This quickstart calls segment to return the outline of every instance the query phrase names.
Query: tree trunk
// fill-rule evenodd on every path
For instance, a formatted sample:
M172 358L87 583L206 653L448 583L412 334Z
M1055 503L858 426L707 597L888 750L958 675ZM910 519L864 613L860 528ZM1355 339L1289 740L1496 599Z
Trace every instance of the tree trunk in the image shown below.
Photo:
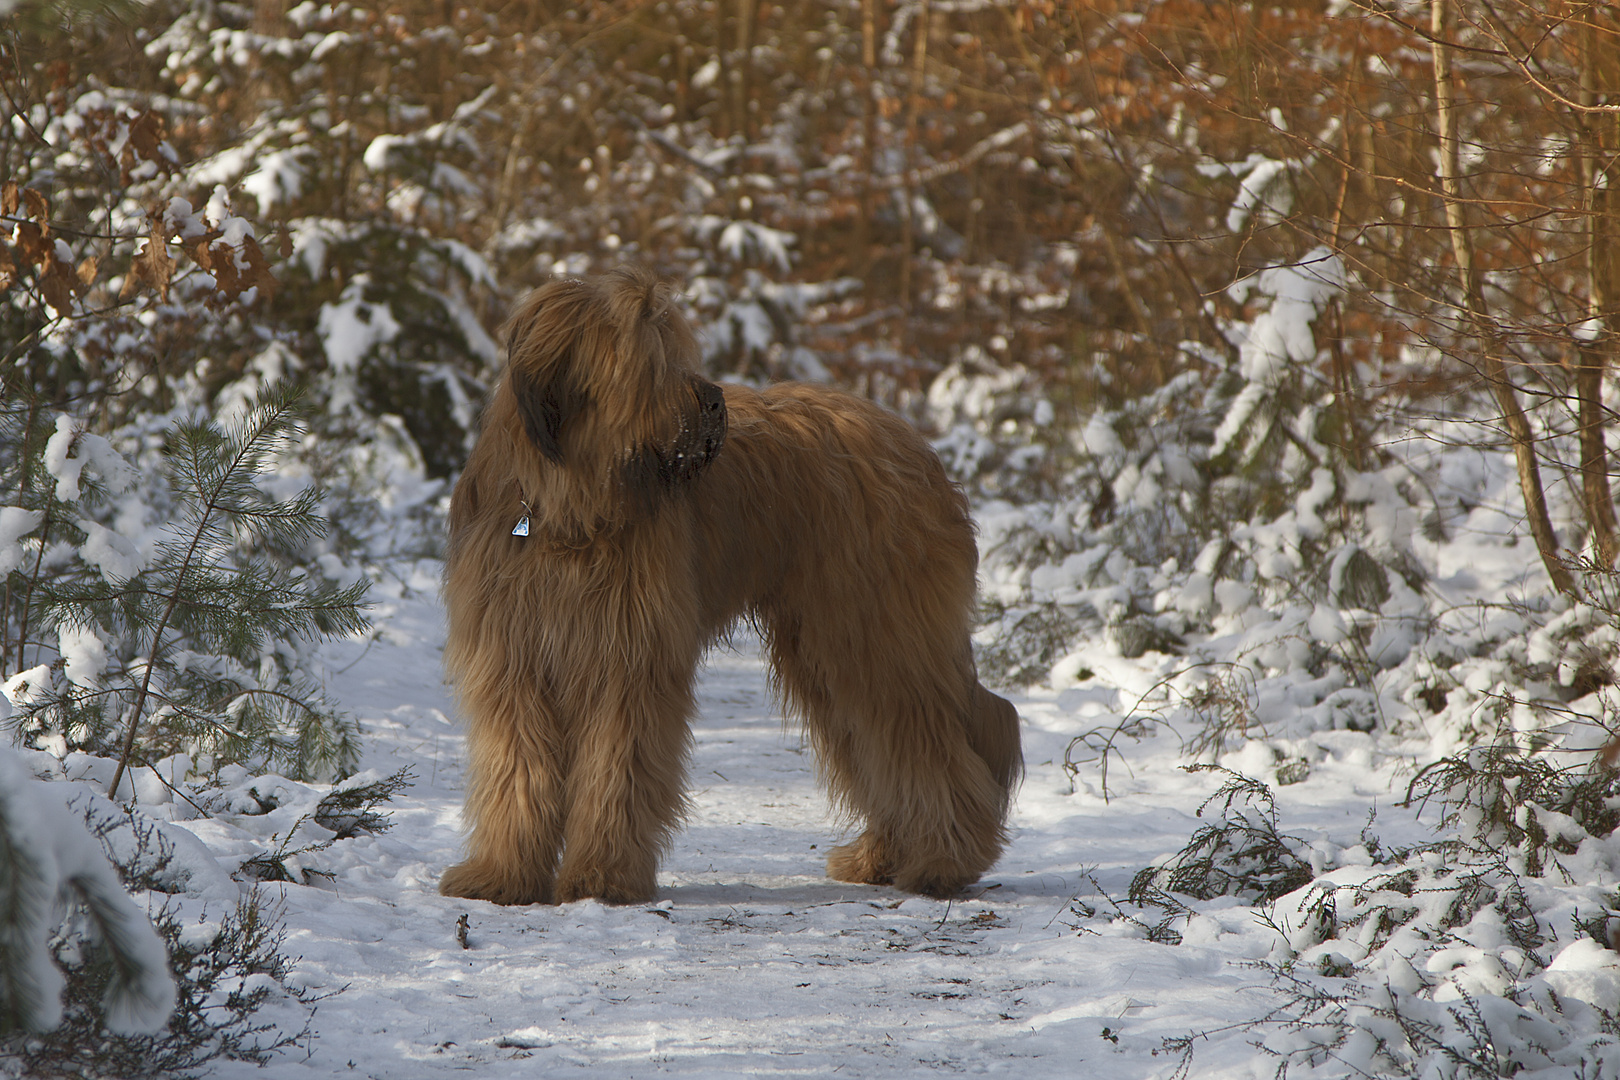
M1604 147L1604 128L1612 124L1610 117L1586 112L1576 117L1580 138L1580 169L1587 234L1588 319L1578 334L1577 394L1580 459L1583 498L1596 560L1606 569L1613 569L1619 549L1616 539L1616 516L1609 480L1609 459L1604 432L1607 414L1602 398L1603 380L1614 341L1605 312L1612 298L1612 240L1610 212L1613 200L1605 172L1615 150ZM1598 103L1601 60L1614 60L1611 54L1600 57L1596 4L1586 4L1582 32L1581 105L1589 108Z
M916 189L911 177L921 168L920 155L917 148L918 126L926 64L931 15L928 0L921 0L914 14L915 32L912 70L910 75L905 140L905 182L901 194L904 201L901 217L902 230L899 281L900 305L909 314L912 302L913 249L915 245L914 226L914 202Z
M871 222L875 213L874 171L876 167L877 107L876 0L861 0L862 59L865 78L863 86L860 197L861 208L856 226L851 235L855 248L851 262L858 277L865 278L872 266L872 237Z
M1537 464L1534 435L1504 366L1488 316L1461 194L1457 129L1456 87L1448 41L1449 0L1431 0L1432 51L1436 93L1437 132L1439 143L1439 177L1444 197L1446 220L1462 286L1462 300L1469 325L1479 349L1482 372L1495 397L1514 449L1518 478L1530 531L1554 587L1573 597L1579 594L1571 574L1560 560Z

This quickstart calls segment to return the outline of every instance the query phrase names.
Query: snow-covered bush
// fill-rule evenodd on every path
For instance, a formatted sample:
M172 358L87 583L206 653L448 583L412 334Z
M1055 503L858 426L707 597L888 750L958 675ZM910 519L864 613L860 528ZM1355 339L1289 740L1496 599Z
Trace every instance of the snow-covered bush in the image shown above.
M1602 763L1580 761L1558 768L1543 758L1507 748L1437 762L1413 779L1407 799L1442 803L1433 841L1402 848L1383 847L1369 825L1351 847L1282 832L1272 794L1265 784L1233 773L1201 810L1221 802L1218 819L1199 829L1182 850L1137 873L1127 898L1138 912L1114 904L1109 916L1155 930L1149 940L1177 945L1186 927L1204 917L1201 900L1240 896L1276 935L1270 953L1257 964L1270 974L1278 1005L1247 1026L1288 1075L1498 1077L1530 1069L1564 1070L1549 1075L1605 1075L1620 1062L1620 1025L1612 995L1620 985L1620 958L1613 952L1620 897L1595 885L1594 861L1608 860L1620 775ZM1198 1035L1166 1041L1189 1067ZM1089 921L1103 914L1095 904L1077 902L1074 913Z
M202 1076L211 1062L222 1059L262 1064L310 1038L311 993L288 979L293 962L280 951L284 934L261 892L251 889L213 918L206 907L180 901L189 875L176 865L174 849L153 821L137 811L122 810L76 783L36 781L22 755L0 749L0 862L0 910L6 913L0 960L0 1076L65 1076L126 1080ZM126 891L145 899L152 917L141 912Z
M306 884L329 875L312 865L310 857L345 839L384 832L392 825L387 815L376 812L378 807L412 784L412 771L407 767L391 775L375 779L364 775L350 778L315 799L313 807L297 815L285 829L270 836L271 846L243 861L234 875L241 881L282 881ZM239 809L244 801L251 805L250 815L276 811L290 814L299 795L307 801L311 795L286 781L268 778L250 785L238 784L234 791L225 789L203 797L216 812Z
M929 409L948 432L937 443L962 480L988 500L980 511L986 622L979 639L986 676L1011 683L1083 681L1089 669L1078 656L1088 641L1103 638L1126 657L1152 652L1188 654L1190 675L1172 688L1193 712L1221 696L1207 680L1224 678L1229 656L1201 647L1196 640L1242 634L1238 657L1254 682L1304 670L1325 695L1348 689L1367 691L1373 674L1398 662L1414 638L1401 628L1427 616L1417 590L1427 574L1412 544L1421 493L1402 464L1347 450L1345 410L1328 378L1315 327L1344 286L1338 258L1315 250L1297 263L1262 270L1229 291L1250 314L1225 326L1236 361L1188 345L1193 366L1162 386L1063 428L1051 407L1020 380L949 371L933 384Z
M1174 910L1181 907L1174 894L1207 900L1220 896L1239 896L1251 903L1274 901L1308 883L1314 878L1309 863L1301 854L1306 848L1305 840L1278 832L1278 814L1271 791L1265 784L1226 770L1217 770L1226 776L1222 786L1197 809L1199 818L1217 802L1222 803L1219 818L1195 832L1184 848L1158 865L1141 870L1132 880L1127 899L1140 906L1155 904ZM1208 770L1215 767L1194 765L1190 771ZM1234 809L1234 801L1246 805Z
M101 846L60 798L62 789L36 780L14 751L0 746L0 1038L55 1030L64 1020L63 994L68 985L53 956L71 948L100 993L93 1005L107 1029L117 1035L148 1034L163 1029L174 1009L176 994L162 940L128 896ZM63 912L68 912L68 930L62 924ZM81 1004L86 996L82 989L75 996Z
M390 827L382 807L409 783L409 773L363 774L336 785L308 784L227 765L212 777L165 776L165 789L151 770L141 769L134 801L120 806L101 793L116 762L75 753L63 761L43 752L0 750L0 976L0 1077L72 1076L123 1079L199 1076L220 1059L262 1064L312 1038L311 1022L317 997L285 951L277 909L260 881L324 882L316 853ZM205 816L253 843L237 844L233 859L222 859L177 821ZM55 885L62 885L66 907L53 907Z

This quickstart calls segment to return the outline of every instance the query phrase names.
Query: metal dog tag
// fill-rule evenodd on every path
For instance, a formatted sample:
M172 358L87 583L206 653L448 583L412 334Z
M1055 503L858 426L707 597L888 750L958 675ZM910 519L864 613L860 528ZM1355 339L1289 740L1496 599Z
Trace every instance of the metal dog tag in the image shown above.
M528 515L524 515L519 521L514 528L511 535L519 537L528 537L530 530L530 519Z

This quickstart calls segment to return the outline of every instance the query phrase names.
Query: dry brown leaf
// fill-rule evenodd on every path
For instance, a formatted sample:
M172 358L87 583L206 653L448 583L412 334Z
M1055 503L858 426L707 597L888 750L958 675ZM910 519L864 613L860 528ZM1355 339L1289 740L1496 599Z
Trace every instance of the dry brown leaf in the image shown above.
M243 252L248 268L243 277L245 288L258 288L261 297L266 303L273 298L277 286L277 282L270 270L267 258L253 237L245 237L243 245Z
M21 193L23 201L26 205L30 215L41 224L43 231L48 234L48 227L46 223L49 217L49 207L48 202L44 195L32 188L24 188Z
M44 227L38 223L30 221L23 221L18 224L16 245L17 251L25 263L37 267L43 267L50 257L50 246L46 240Z
M244 236L238 247L216 240L209 245L206 251L209 261L205 268L211 271L215 279L218 299L226 302L233 301L249 289L257 287L261 296L267 301L273 296L277 283L269 269L268 262L256 240L251 236Z
M9 245L0 240L0 293L6 292L17 279L18 275L17 268L12 258Z
M205 271L212 271L214 259L211 249L213 244L222 234L217 230L211 230L190 242L188 252L199 267Z
M128 136L119 160L119 164L124 183L130 183L132 171L139 162L152 162L162 172L169 173L174 170L174 162L165 151L165 135L163 119L157 114L148 110L129 123Z
M71 315L76 282L72 268L69 264L52 259L40 276L41 291L45 300L57 313L59 317L65 318Z
M153 288L158 294L160 301L166 302L176 263L166 251L166 240L158 216L154 214L154 226L144 248L131 262L130 272L120 293L120 299L124 299L133 294L143 283Z
M20 192L18 184L14 181L6 181L0 188L0 215L10 216L15 214L20 204Z
M129 125L128 145L132 146L140 158L156 163L161 167L167 164L167 160L162 152L164 133L162 119L154 112L146 111Z
M79 285L77 291L81 296L96 279L98 268L98 259L94 256L88 256L80 262L76 270L76 275Z
M223 301L233 300L242 291L235 262L235 251L229 246L221 242L216 248L204 252L209 258L209 269L215 281L216 298Z

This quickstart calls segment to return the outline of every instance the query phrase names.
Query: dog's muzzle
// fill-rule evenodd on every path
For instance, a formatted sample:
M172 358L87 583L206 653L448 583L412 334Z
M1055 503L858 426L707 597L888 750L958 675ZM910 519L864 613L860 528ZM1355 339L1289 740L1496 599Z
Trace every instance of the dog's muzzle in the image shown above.
M680 429L674 441L657 451L659 478L667 489L676 488L692 480L714 460L724 444L728 422L726 406L720 386L693 377L691 385L696 407L682 415Z
M693 452L699 459L695 467L700 469L708 465L717 456L725 441L728 423L728 416L723 394L720 386L701 380L694 380L694 392L698 400L698 417Z
M681 413L678 432L669 444L642 446L626 459L623 474L626 489L644 501L644 510L653 511L661 498L674 493L697 477L717 456L725 441L728 419L722 391L718 386L694 377L690 383L693 399L689 407Z

